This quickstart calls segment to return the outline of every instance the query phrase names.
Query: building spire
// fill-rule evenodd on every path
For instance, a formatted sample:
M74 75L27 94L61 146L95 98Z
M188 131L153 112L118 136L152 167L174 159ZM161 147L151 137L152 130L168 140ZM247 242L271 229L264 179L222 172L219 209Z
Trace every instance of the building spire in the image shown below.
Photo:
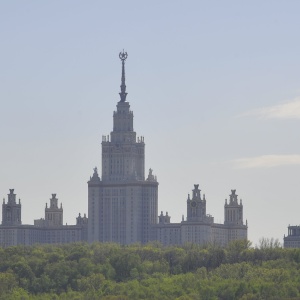
M120 89L121 87L121 92L119 93L120 97L120 101L118 102L125 102L126 100L127 93L126 93L125 76L125 60L126 60L128 56L127 52L124 52L124 48L122 53L121 51L119 54L119 58L121 59L122 63L122 71L121 84Z

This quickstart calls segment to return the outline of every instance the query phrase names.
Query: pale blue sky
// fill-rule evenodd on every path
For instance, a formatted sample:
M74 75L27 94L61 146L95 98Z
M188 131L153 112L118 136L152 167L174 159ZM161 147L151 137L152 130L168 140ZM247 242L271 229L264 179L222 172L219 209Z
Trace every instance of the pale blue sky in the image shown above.
M173 222L180 221L182 214L186 215L186 196L197 182L207 197L207 212L214 216L216 222L223 222L223 204L233 188L244 202L244 215L249 224L249 239L255 243L262 237L278 238L281 242L289 224L300 224L300 186L299 182L300 162L300 143L298 130L300 121L300 32L300 1L73 1L0 1L0 96L2 116L0 159L0 195L6 196L9 188L14 188L23 205L22 214L24 224L32 224L33 220L44 216L44 208L52 193L56 193L64 208L64 222L74 224L76 215L87 212L87 181L95 165L101 168L101 136L109 134L112 129L112 114L118 100L121 70L118 54L123 48L129 53L126 69L127 98L135 115L134 126L137 134L146 137L146 168L152 167L159 180L159 210L168 211Z

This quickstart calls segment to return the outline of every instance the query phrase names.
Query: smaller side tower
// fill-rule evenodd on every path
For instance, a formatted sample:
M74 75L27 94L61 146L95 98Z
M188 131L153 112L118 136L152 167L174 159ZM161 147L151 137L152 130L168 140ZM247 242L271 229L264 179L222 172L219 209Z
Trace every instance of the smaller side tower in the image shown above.
M205 221L206 217L206 201L205 196L204 194L202 199L201 196L201 191L199 188L199 184L194 184L194 188L192 192L193 192L192 199L190 199L190 195L188 193L187 206L187 221L190 222L198 222Z
M76 225L82 227L81 240L87 242L88 240L88 218L87 218L85 213L83 217L82 217L80 213L76 219Z
M103 214L103 205L101 201L103 190L101 186L101 180L99 176L97 167L95 166L93 176L89 178L88 185L88 216L89 220L88 225L88 242L91 243L95 241L103 241L104 237L104 234L99 225L104 222L104 218L109 216Z
M170 224L170 220L171 218L168 214L168 213L167 211L165 216L163 213L163 211L160 212L162 213L158 216L159 222L159 224Z
M22 224L21 219L21 205L20 198L17 204L16 199L16 194L14 194L14 189L10 189L10 193L8 195L8 201L9 202L5 203L5 199L3 199L2 212L2 225L20 225Z
M243 206L242 201L241 199L239 204L238 201L238 195L236 194L236 190L231 190L230 198L228 204L227 199L225 199L224 212L224 224L227 225L243 225Z
M88 222L88 217L87 219L86 214L84 214L83 218L79 212L78 218L77 216L76 221L76 225L78 225L87 226Z
M56 198L56 194L52 194L52 198L50 200L50 206L48 209L48 205L46 202L45 215L45 221L47 226L59 226L63 225L63 213L62 202L60 205L60 209L58 206L58 199Z

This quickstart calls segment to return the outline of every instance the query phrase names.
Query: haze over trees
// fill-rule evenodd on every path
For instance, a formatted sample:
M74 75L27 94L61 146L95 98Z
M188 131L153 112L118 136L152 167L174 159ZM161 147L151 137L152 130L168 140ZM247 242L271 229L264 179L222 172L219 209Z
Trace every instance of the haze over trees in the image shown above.
M0 299L23 299L70 299L74 300L89 299L223 299L293 299L300 297L300 275L298 271L300 267L300 249L282 249L277 241L263 239L259 247L253 248L249 241L236 241L224 248L213 245L202 246L191 244L179 247L164 247L157 243L153 243L146 245L137 245L124 246L106 243L82 244L68 244L60 246L46 245L38 245L31 247L19 247L0 248Z

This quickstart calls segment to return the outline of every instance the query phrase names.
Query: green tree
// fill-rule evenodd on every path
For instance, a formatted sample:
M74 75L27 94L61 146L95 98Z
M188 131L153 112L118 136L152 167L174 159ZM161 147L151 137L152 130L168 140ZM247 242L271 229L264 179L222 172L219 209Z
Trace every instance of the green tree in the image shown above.
M141 263L140 257L136 254L132 253L128 251L124 251L126 252L121 252L117 254L115 254L111 257L110 262L116 273L115 278L118 281L126 280L129 279L131 270L135 268L138 268Z

